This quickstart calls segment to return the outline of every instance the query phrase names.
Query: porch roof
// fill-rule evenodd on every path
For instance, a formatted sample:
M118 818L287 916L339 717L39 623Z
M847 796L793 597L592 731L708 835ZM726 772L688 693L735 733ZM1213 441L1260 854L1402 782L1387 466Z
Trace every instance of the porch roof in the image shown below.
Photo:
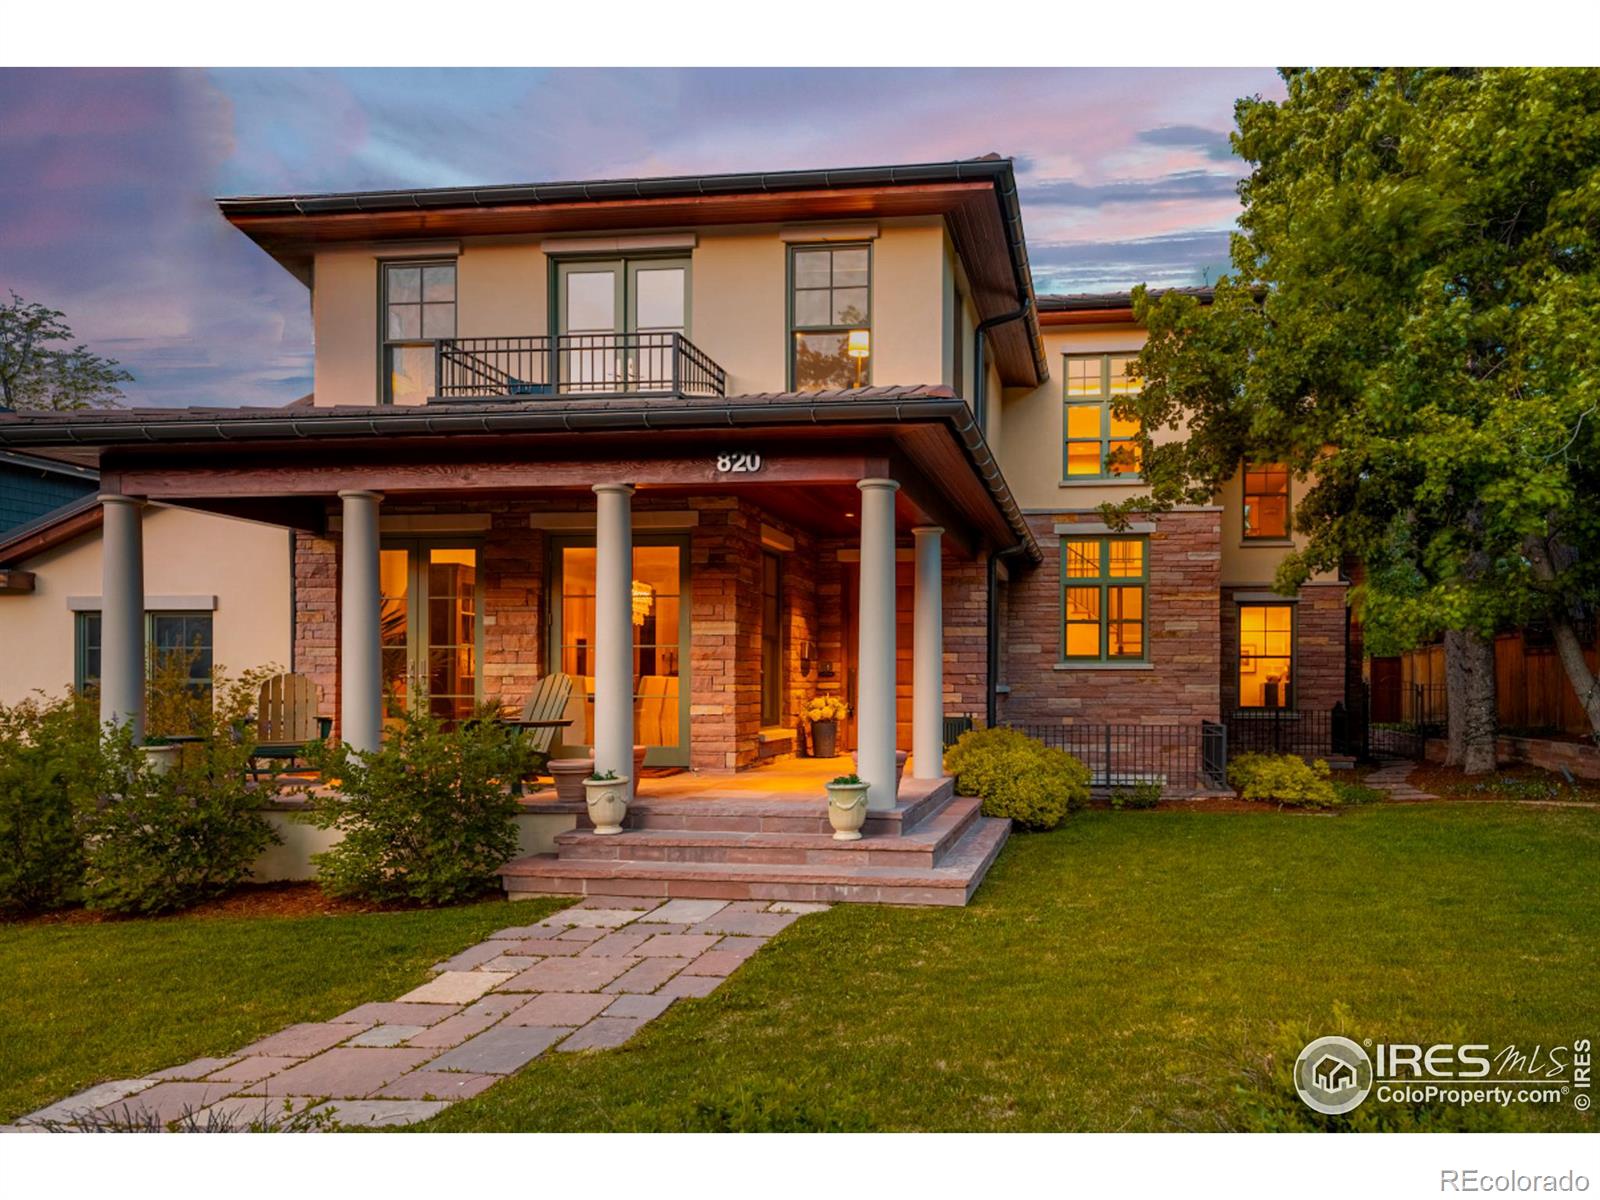
M769 438L787 431L808 438L885 434L913 461L932 486L959 504L961 492L979 484L993 515L978 523L1007 529L1011 545L1039 562L1041 553L968 405L945 386L915 385L798 393L764 393L739 396L587 399L571 397L439 403L416 407L371 406L119 409L40 413L0 413L0 447L81 447L98 449L109 489L115 490L121 471L137 472L145 481L160 473L179 475L209 467L222 445L283 458L318 447L411 450L434 446L454 448L490 438L516 437L534 443L569 443L573 437L605 437L607 444L646 437L658 448L674 437L743 431ZM187 450L204 452L198 463L169 457ZM954 469L972 481L963 489Z

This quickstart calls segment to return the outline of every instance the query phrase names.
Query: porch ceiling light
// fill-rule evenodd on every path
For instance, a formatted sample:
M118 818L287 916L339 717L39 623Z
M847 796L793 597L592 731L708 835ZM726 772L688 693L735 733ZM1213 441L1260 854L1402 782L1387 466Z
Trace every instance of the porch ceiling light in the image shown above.
M634 579L631 585L631 601L632 623L636 626L641 626L652 611L655 591L651 584Z
M866 330L851 330L848 335L847 352L848 356L858 359L864 359L870 355L870 332Z

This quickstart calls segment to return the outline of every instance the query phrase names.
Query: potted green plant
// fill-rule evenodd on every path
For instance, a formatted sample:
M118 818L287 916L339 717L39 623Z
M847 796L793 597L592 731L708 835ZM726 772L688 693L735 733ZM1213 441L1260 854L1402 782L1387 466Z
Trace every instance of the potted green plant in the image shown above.
M182 750L182 745L158 734L145 737L140 749L154 774L165 775L171 772L178 764Z
M627 810L630 778L608 771L592 773L584 782L587 810L597 834L606 835L620 834Z
M809 701L805 709L805 715L811 724L811 750L813 757L830 758L836 756L838 722L848 714L848 707L838 695L818 694Z
M834 831L833 840L846 841L861 839L867 813L867 799L869 785L854 774L838 776L825 785L828 797L828 816Z

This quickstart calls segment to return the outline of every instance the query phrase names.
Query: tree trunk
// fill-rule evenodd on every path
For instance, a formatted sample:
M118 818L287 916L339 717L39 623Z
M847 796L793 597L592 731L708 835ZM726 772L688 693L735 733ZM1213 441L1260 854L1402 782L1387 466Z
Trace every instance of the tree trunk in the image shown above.
M1551 629L1558 657L1590 724L1591 738L1600 743L1600 683L1586 661L1584 649L1570 620L1563 615L1552 618ZM1525 548L1535 576L1540 582L1548 585L1555 583L1556 573L1548 545L1542 538L1528 537Z
M1449 630L1444 637L1446 667L1448 748L1446 764L1459 767L1467 774L1479 774L1493 771L1497 765L1496 744L1497 723L1494 650L1493 642L1470 630Z

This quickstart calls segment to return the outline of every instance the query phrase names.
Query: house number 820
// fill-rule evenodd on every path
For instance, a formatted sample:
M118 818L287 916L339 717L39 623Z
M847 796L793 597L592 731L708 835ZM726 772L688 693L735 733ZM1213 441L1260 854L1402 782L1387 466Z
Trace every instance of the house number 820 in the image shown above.
M762 466L761 454L751 453L718 454L716 461L716 471L724 473L752 473L760 471Z

